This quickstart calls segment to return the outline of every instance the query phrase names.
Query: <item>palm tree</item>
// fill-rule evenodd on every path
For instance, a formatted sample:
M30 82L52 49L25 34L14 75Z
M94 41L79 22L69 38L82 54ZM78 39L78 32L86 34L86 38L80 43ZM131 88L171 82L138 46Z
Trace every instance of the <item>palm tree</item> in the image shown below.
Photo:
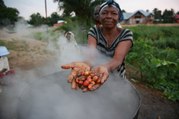
M64 10L63 15L66 16L71 16L69 15L73 12L75 12L75 15L78 17L85 19L89 19L89 15L90 17L93 13L93 9L94 11L95 6L105 1L106 0L54 0L54 2L58 2L59 6L59 8Z

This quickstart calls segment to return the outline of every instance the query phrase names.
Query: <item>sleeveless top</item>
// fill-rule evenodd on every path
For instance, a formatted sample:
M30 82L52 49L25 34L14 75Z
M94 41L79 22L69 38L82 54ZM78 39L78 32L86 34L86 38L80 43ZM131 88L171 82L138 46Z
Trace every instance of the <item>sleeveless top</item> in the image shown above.
M121 41L130 40L132 43L133 45L133 33L128 29L122 29L121 33L118 36L113 42L110 47L108 47L107 42L101 31L101 29L96 27L97 26L94 26L89 30L88 35L89 35L95 38L97 43L97 44L96 48L103 54L112 58L114 56L115 50L115 49ZM120 66L118 66L117 70L119 73L121 77L125 78L125 64L124 62L125 58Z

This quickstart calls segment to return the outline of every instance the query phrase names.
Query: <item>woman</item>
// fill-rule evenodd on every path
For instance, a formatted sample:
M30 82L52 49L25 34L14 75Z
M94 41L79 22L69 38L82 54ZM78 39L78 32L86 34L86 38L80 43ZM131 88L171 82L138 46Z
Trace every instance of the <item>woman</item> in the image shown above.
M100 5L99 12L99 16L100 26L96 26L96 25L89 30L88 35L88 43L89 47L97 49L99 51L107 56L111 57L111 60L104 64L100 64L99 66L96 66L92 69L96 72L100 72L98 73L103 74L101 80L101 84L102 84L108 79L109 73L114 71L118 71L120 76L124 78L125 78L125 63L124 65L125 58L131 47L132 47L133 35L131 31L127 29L122 29L117 26L118 22L122 20L123 18L121 10L119 6L115 1L111 0L110 0ZM76 62L69 65L68 63L68 66L73 69L75 68L73 67L82 67L85 69L90 69L89 66L91 65L86 65L86 63L82 62ZM91 89L93 90L97 89L101 85L96 85ZM71 79L73 78L74 74L72 72L71 76L72 75ZM90 64L89 61L88 64Z
M125 58L132 45L133 37L133 35L131 31L127 29L124 29L120 28L117 26L118 22L122 20L123 18L121 10L119 6L115 1L111 0L104 3L100 6L99 13L99 20L101 24L100 28L95 26L91 28L88 34L88 43L90 47L92 47L96 48L102 53L112 58L110 61L105 64L102 65L97 67L97 69L101 67L101 66L106 70L109 72L116 70L118 71L121 77L125 77L125 63L124 65Z
M100 5L97 5L94 10L94 11L93 17L95 24L97 27L101 25L99 19L99 13Z

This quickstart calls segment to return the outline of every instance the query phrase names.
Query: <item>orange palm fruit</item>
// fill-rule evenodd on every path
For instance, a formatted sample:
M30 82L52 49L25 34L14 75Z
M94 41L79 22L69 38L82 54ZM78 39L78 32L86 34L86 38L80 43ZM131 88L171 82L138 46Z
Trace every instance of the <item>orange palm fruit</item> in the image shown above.
M83 83L84 86L88 86L90 82L87 80L86 79Z

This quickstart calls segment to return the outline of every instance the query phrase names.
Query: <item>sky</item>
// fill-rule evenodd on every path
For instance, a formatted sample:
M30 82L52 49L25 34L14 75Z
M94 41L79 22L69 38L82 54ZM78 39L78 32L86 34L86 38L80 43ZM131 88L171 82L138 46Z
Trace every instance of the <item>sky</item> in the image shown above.
M179 10L179 0L116 0L116 2L120 4L121 9L123 9L127 12L134 12L137 10L149 10L151 13L153 9L156 8L163 11L166 9L169 10L174 9L175 12L178 12ZM39 12L41 15L45 17L45 0L4 0L5 5L8 7L12 7L17 9L20 13L19 15L23 17L27 20L29 20L31 14ZM54 3L53 0L46 0L47 4L47 16L49 16L54 12L60 13L59 12L58 7L58 3Z

